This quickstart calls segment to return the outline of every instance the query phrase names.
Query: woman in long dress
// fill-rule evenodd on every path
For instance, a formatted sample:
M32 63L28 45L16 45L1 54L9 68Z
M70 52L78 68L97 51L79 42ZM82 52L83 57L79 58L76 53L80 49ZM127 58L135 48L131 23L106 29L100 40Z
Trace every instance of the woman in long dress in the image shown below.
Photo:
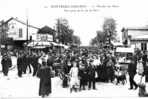
M70 91L71 93L73 88L76 89L78 88L75 88L79 85L79 81L78 74L79 70L77 66L77 63L75 62L73 62L73 66L70 70L69 75L70 73Z
M41 78L40 79L39 90L39 96L40 96L44 97L49 95L51 92L51 71L50 67L48 67L46 62L44 61L43 61L41 66L39 70L38 69L37 77Z

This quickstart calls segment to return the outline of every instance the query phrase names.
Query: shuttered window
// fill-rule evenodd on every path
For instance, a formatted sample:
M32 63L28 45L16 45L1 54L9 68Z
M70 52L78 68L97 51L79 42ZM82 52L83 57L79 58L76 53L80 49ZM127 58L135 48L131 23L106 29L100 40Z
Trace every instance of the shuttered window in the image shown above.
M22 38L23 36L22 32L22 28L19 28L19 38Z

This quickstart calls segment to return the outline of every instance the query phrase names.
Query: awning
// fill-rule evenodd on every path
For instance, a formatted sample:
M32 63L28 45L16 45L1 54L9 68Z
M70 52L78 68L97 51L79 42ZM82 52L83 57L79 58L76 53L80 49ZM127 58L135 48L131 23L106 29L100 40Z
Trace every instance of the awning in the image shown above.
M60 43L60 44L52 42L52 43L54 46L65 47L63 48L68 49L70 47L66 45Z
M31 42L27 45L28 47L41 46L51 46L51 43L46 41L35 41Z
M31 42L26 46L31 47L38 47L36 46L40 47L43 46L44 47L48 47L52 45L55 46L64 47L62 48L68 49L70 47L66 45L60 43L60 44L53 42L48 42L38 41L34 41L32 42Z
M50 42L55 46L58 46L58 44L54 42Z

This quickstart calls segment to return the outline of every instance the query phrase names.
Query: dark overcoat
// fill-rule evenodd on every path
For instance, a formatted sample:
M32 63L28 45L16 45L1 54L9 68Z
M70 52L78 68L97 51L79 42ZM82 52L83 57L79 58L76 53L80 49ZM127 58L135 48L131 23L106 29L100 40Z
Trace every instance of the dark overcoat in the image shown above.
M38 70L37 74L37 78L38 76L40 78L39 91L39 96L45 95L49 95L51 92L51 72L50 67L45 66L47 67L42 67Z

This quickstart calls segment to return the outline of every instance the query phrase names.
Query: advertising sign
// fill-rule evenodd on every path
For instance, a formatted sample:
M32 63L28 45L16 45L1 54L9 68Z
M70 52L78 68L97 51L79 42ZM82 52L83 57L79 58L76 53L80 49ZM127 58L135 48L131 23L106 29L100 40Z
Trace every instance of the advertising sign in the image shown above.
M37 40L40 41L53 41L53 36L48 34L37 34Z

